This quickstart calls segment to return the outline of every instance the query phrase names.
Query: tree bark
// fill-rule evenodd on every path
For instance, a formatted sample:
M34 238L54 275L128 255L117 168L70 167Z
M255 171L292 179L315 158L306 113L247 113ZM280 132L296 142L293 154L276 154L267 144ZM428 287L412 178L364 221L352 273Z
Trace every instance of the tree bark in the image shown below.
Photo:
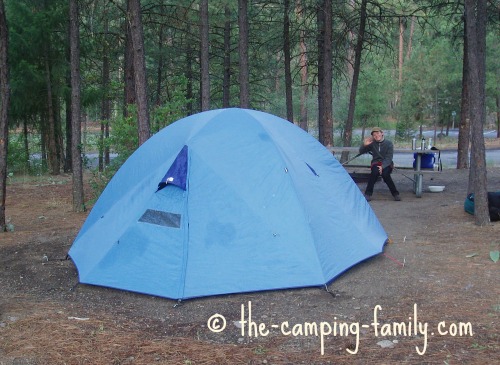
M319 57L318 62L318 122L319 142L326 146L333 146L333 123L332 100L332 61L333 57L332 52L332 4L331 0L323 0L317 9L318 37L318 53Z
M468 83L469 75L468 54L468 45L466 19L464 21L463 55L462 80L461 108L458 139L457 144L457 169L465 169L469 168L469 154L470 132L470 121L469 100Z
M71 109L72 113L71 117L72 123L72 155L73 177L73 211L77 212L81 212L85 211L83 184L82 162L81 151L81 125L80 120L81 106L80 83L80 65L79 32L78 9L78 0L70 0L69 8L70 26L70 52L71 74Z
M23 127L23 145L25 161L25 165L26 171L29 171L30 167L30 157L29 148L28 133L29 135L28 129L28 125L26 119L23 119L22 123Z
M164 37L165 29L167 25L163 23L159 25L158 34L158 63L157 67L156 88L156 93L155 106L160 107L162 103L162 89L163 79L164 59L165 61L164 52ZM166 11L165 4L161 3L161 12L163 13ZM153 131L158 131L160 127L158 124L153 127Z
M228 108L230 105L230 91L231 69L231 12L228 4L226 3L224 13L225 11L224 36L224 48L223 71L223 98L222 103L224 108Z
M299 32L299 42L300 52L299 59L300 75L301 83L300 106L300 118L299 125L303 130L308 131L308 111L307 104L309 88L308 87L308 69L307 48L305 38L305 31L301 28ZM299 23L302 22L304 10L302 6L301 0L298 0L296 4L296 12Z
M71 113L71 96L69 93L65 93L65 96L64 96L66 108L65 113L65 122L66 152L64 162L63 170L66 174L72 171L72 136ZM69 89L71 88L71 70L67 71L65 79L66 84ZM68 64L70 64L70 58L69 41L68 39L67 56ZM69 35L69 28L68 33Z
M362 0L360 11L360 21L355 50L354 64L349 103L348 114L344 132L344 146L351 146L352 140L352 133L354 122L354 117L356 102L356 97L358 84L363 46L366 23L367 11L366 13L367 4L367 0ZM341 162L344 162L348 160L349 152L341 154Z
M348 28L347 35L347 48L346 55L347 53L346 62L347 76L349 81L352 81L353 77L353 71L355 56L354 46L355 38L355 33L350 23L346 22L345 27ZM349 0L348 3L349 11L353 13L357 12L355 8L356 4L355 0ZM349 94L350 92L351 84L347 82L347 87L346 89Z
M135 105L136 101L135 86L135 77L133 48L131 38L131 31L129 22L127 21L125 25L126 30L126 34L124 56L124 104L123 117L128 118L130 111L128 106Z
M99 171L104 171L105 166L109 165L109 148L106 144L106 141L109 135L109 123L111 116L111 102L109 94L110 92L110 58L108 52L109 48L108 43L108 20L107 15L105 15L104 33L105 41L104 39L102 70L102 85L104 92L101 105L101 124L99 150Z
M200 37L201 41L200 48L201 53L200 58L200 77L201 83L200 87L201 91L201 110L205 111L210 109L210 88L209 65L209 23L208 4L208 0L200 0Z
M410 33L408 38L408 42L406 55L405 59L408 60L410 59L412 51L412 43L414 34L415 22L415 16L412 16L411 19L410 29Z
M0 0L0 233L7 230L6 213L6 203L7 167L8 137L8 115L10 104L9 64L8 61L8 28L3 0Z
M403 75L403 66L404 60L403 56L404 48L404 34L405 30L403 18L401 16L399 19L399 45L398 50L399 48L398 57L398 72L399 70L398 76L399 86L401 87Z
M131 37L133 49L133 55L135 86L135 92L137 104L138 128L139 146L149 139L150 135L150 128L149 111L147 93L147 85L145 59L144 43L144 39L141 15L141 11L140 0L128 0L128 6L127 10L131 33Z
M57 157L57 146L55 121L53 100L51 75L50 54L49 48L50 47L46 46L45 53L45 57L44 64L45 62L46 84L46 88L47 92L46 96L47 106L47 117L48 115L47 124L47 137L48 157L47 161L50 174L54 175L58 175L60 172L60 162Z
M249 80L249 67L248 48L249 32L248 9L248 0L238 0L238 14L239 36L239 79L240 93L239 95L241 108L250 108Z
M193 61L193 52L190 40L188 42L186 53L186 77L187 81L186 92L186 97L188 101L187 110L188 108L188 115L194 114L193 97L193 65L192 67Z
M285 92L286 106L287 120L293 123L294 122L292 86L291 66L290 43L290 19L289 15L290 7L290 0L284 0L284 8L283 31L283 37L284 45L283 43L284 57L285 83Z
M483 128L486 118L485 91L486 51L486 24L487 20L486 11L486 0L465 0L465 12L467 32L466 31L468 50L467 57L469 68L469 95L471 127L471 168L469 172L469 190L474 193L475 224L480 226L488 224L490 220L488 206L485 149Z
M500 78L498 78L497 85L496 107L497 109L496 113L497 125L497 138L500 138L500 86L498 86L498 83L500 83Z
M109 95L109 87L111 82L108 49L106 45L103 50L102 69L102 87L104 91L101 107L101 132L99 146L99 171L104 171L104 169L109 163L109 148L106 144L106 141L109 135L109 121L111 118L111 101ZM108 30L108 22L106 17L104 30L106 37ZM107 45L107 39L104 44Z

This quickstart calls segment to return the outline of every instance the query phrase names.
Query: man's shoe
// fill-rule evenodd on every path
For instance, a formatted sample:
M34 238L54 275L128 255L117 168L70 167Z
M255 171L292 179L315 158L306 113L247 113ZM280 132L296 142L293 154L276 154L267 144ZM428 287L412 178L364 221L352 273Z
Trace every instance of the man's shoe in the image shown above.
M367 202L370 202L372 200L372 196L367 194L365 194L365 198Z
M400 195L398 194L393 196L395 201L401 201Z

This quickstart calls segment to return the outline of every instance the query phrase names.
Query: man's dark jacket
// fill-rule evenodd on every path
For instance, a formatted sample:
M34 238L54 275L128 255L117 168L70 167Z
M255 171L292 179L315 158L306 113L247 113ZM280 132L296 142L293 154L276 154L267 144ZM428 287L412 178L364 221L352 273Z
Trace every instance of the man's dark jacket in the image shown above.
M389 140L384 139L380 142L374 141L370 144L366 146L362 145L359 149L359 154L370 153L372 156L372 164L380 162L382 163L382 168L385 168L391 165L393 161L393 143Z

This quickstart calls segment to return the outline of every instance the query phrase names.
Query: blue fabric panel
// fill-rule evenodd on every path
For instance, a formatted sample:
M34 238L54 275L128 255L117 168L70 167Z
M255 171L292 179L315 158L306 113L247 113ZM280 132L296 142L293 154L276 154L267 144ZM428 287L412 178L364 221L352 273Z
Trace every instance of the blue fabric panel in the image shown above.
M173 163L165 175L162 179L159 185L159 189L163 188L167 184L172 184L177 186L186 191L186 186L188 163L188 148L185 144L177 156Z

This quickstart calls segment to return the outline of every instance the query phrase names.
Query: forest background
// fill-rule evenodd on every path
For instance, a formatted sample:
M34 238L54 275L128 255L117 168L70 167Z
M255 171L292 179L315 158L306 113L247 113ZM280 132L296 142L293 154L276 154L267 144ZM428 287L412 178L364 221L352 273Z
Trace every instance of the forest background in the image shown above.
M2 0L8 33L9 90L7 179L22 174L59 174L64 171L74 173L73 206L76 211L85 209L80 172L91 152L98 153L98 165L91 180L97 195L124 160L141 144L160 129L181 118L208 109L235 107L258 109L283 117L311 133L325 145L358 145L363 137L365 128L376 125L396 131L394 138L404 144L427 128L433 128L444 139L452 128L460 128L461 136L458 142L458 168L472 168L472 180L481 175L481 167L469 166L469 143L474 148L472 126L495 128L500 138L500 91L499 0L490 0L446 2L437 0L390 1L280 0L273 1L101 0L70 1ZM484 66L469 68L474 60L468 59L468 47L474 55L484 56ZM484 158L484 141L478 139L479 155L472 151L472 161L481 161L481 147ZM471 100L480 92L468 91L478 79L478 90L484 92L482 101ZM469 104L485 111L474 123L477 114L469 111ZM352 133L357 127L363 131L359 136ZM471 68L480 74L467 75Z

